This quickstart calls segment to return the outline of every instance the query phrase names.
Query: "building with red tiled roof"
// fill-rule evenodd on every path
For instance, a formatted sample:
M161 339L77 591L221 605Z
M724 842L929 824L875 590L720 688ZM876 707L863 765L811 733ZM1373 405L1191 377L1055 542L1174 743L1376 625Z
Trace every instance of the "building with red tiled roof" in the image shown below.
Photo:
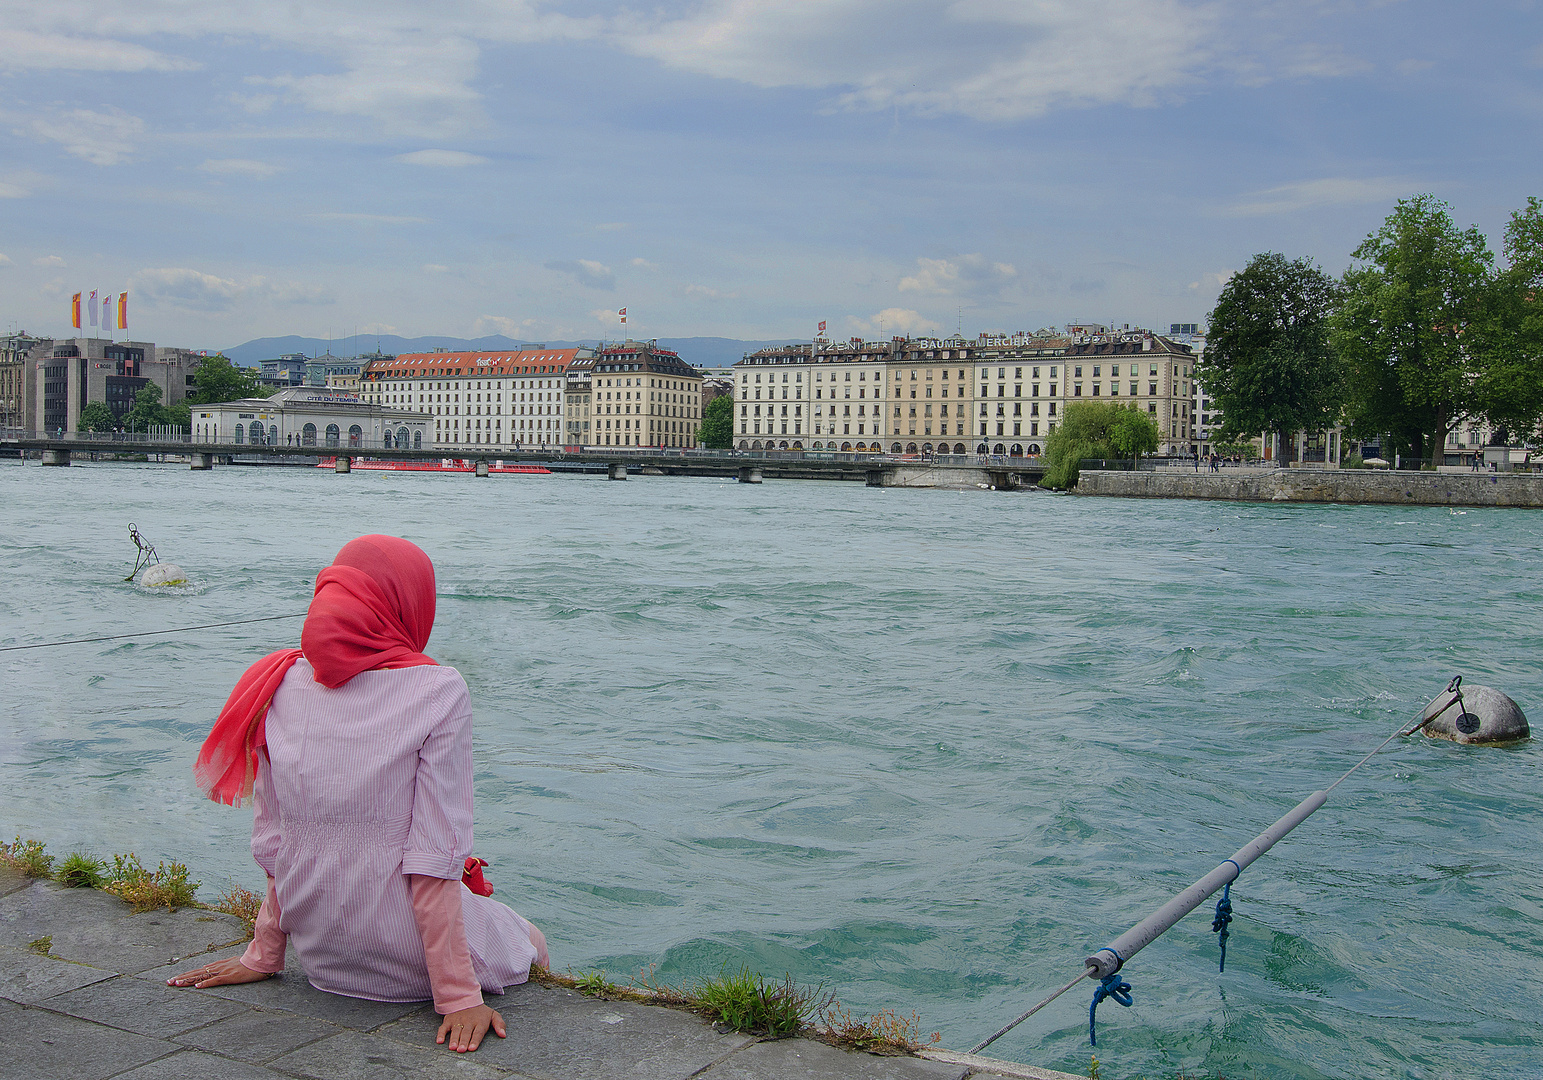
M568 445L563 424L568 369L579 360L593 357L593 350L580 348L549 349L543 346L526 346L516 350L414 353L371 360L361 374L358 391L362 400L385 407L414 411L428 416L434 448L462 451L469 446L496 447L510 449L553 449Z

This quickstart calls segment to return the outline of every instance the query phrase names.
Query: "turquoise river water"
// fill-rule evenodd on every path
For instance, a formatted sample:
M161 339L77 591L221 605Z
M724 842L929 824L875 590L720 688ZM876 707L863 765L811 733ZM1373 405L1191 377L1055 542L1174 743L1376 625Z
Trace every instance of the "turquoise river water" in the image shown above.
M1353 763L1457 675L1505 690L1543 724L1543 519L1537 512L1104 500L1034 494L873 489L843 483L411 475L281 468L89 465L0 465L0 645L304 611L314 575L352 535L388 531L420 542L438 565L440 603L430 653L464 673L477 711L478 846L501 897L545 928L556 967L681 981L744 966L833 990L852 1010L914 1012L952 1048L966 1049L1079 971L1083 959ZM1416 738L1394 743L1236 884L1227 971L1219 975L1207 904L1130 963L1135 1007L1101 1006L1098 1054L1106 1077L1535 1077L1543 1074L1543 891L1538 741L1510 749L1467 748ZM0 655L0 829L70 849L187 861L210 899L226 884L261 884L246 847L250 816L201 799L189 773L198 744L242 668L272 648L298 643L297 620ZM1081 1073L1088 1069L1087 982L993 1046L992 1054ZM156 592L128 583L130 520L195 582L180 592Z

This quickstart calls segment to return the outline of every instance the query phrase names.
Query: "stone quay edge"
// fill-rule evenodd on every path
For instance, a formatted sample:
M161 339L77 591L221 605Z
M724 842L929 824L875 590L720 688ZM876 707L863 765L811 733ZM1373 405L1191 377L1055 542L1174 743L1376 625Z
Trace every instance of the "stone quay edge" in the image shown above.
M1147 472L1084 470L1073 490L1077 495L1140 498L1197 499L1272 502L1543 508L1543 475L1494 473L1457 473L1356 470L1279 469L1268 472L1213 473L1202 471L1192 474L1181 471Z

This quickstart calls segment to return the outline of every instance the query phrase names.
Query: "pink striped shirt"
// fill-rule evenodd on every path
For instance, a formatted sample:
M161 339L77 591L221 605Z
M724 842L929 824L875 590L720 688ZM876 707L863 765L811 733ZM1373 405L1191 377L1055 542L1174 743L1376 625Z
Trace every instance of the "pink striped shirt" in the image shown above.
M465 682L453 668L427 666L362 673L337 690L318 685L303 658L293 665L274 697L266 722L268 752L256 776L252 853L272 881L248 964L259 971L281 969L285 935L292 941L312 986L343 995L385 1001L433 1000L441 1013L481 1003L477 989L496 993L526 980L536 953L529 924L509 907L459 886L463 864L472 847L471 711Z

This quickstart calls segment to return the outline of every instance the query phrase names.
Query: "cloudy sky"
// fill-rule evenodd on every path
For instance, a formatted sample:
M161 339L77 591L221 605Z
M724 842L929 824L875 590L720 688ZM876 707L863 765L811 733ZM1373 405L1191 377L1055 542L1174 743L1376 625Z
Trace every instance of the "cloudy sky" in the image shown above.
M622 305L637 336L808 337L823 318L834 336L1026 329L1084 319L1158 326L1204 319L1225 276L1262 249L1310 255L1335 274L1399 196L1431 190L1497 241L1508 212L1543 190L1543 13L1535 2L1404 0L705 0L632 7L587 0L347 0L218 4L188 0L0 0L6 71L0 85L0 320L36 333L65 334L69 293L129 289L133 337L208 348L273 334L507 334L532 340L615 336Z

